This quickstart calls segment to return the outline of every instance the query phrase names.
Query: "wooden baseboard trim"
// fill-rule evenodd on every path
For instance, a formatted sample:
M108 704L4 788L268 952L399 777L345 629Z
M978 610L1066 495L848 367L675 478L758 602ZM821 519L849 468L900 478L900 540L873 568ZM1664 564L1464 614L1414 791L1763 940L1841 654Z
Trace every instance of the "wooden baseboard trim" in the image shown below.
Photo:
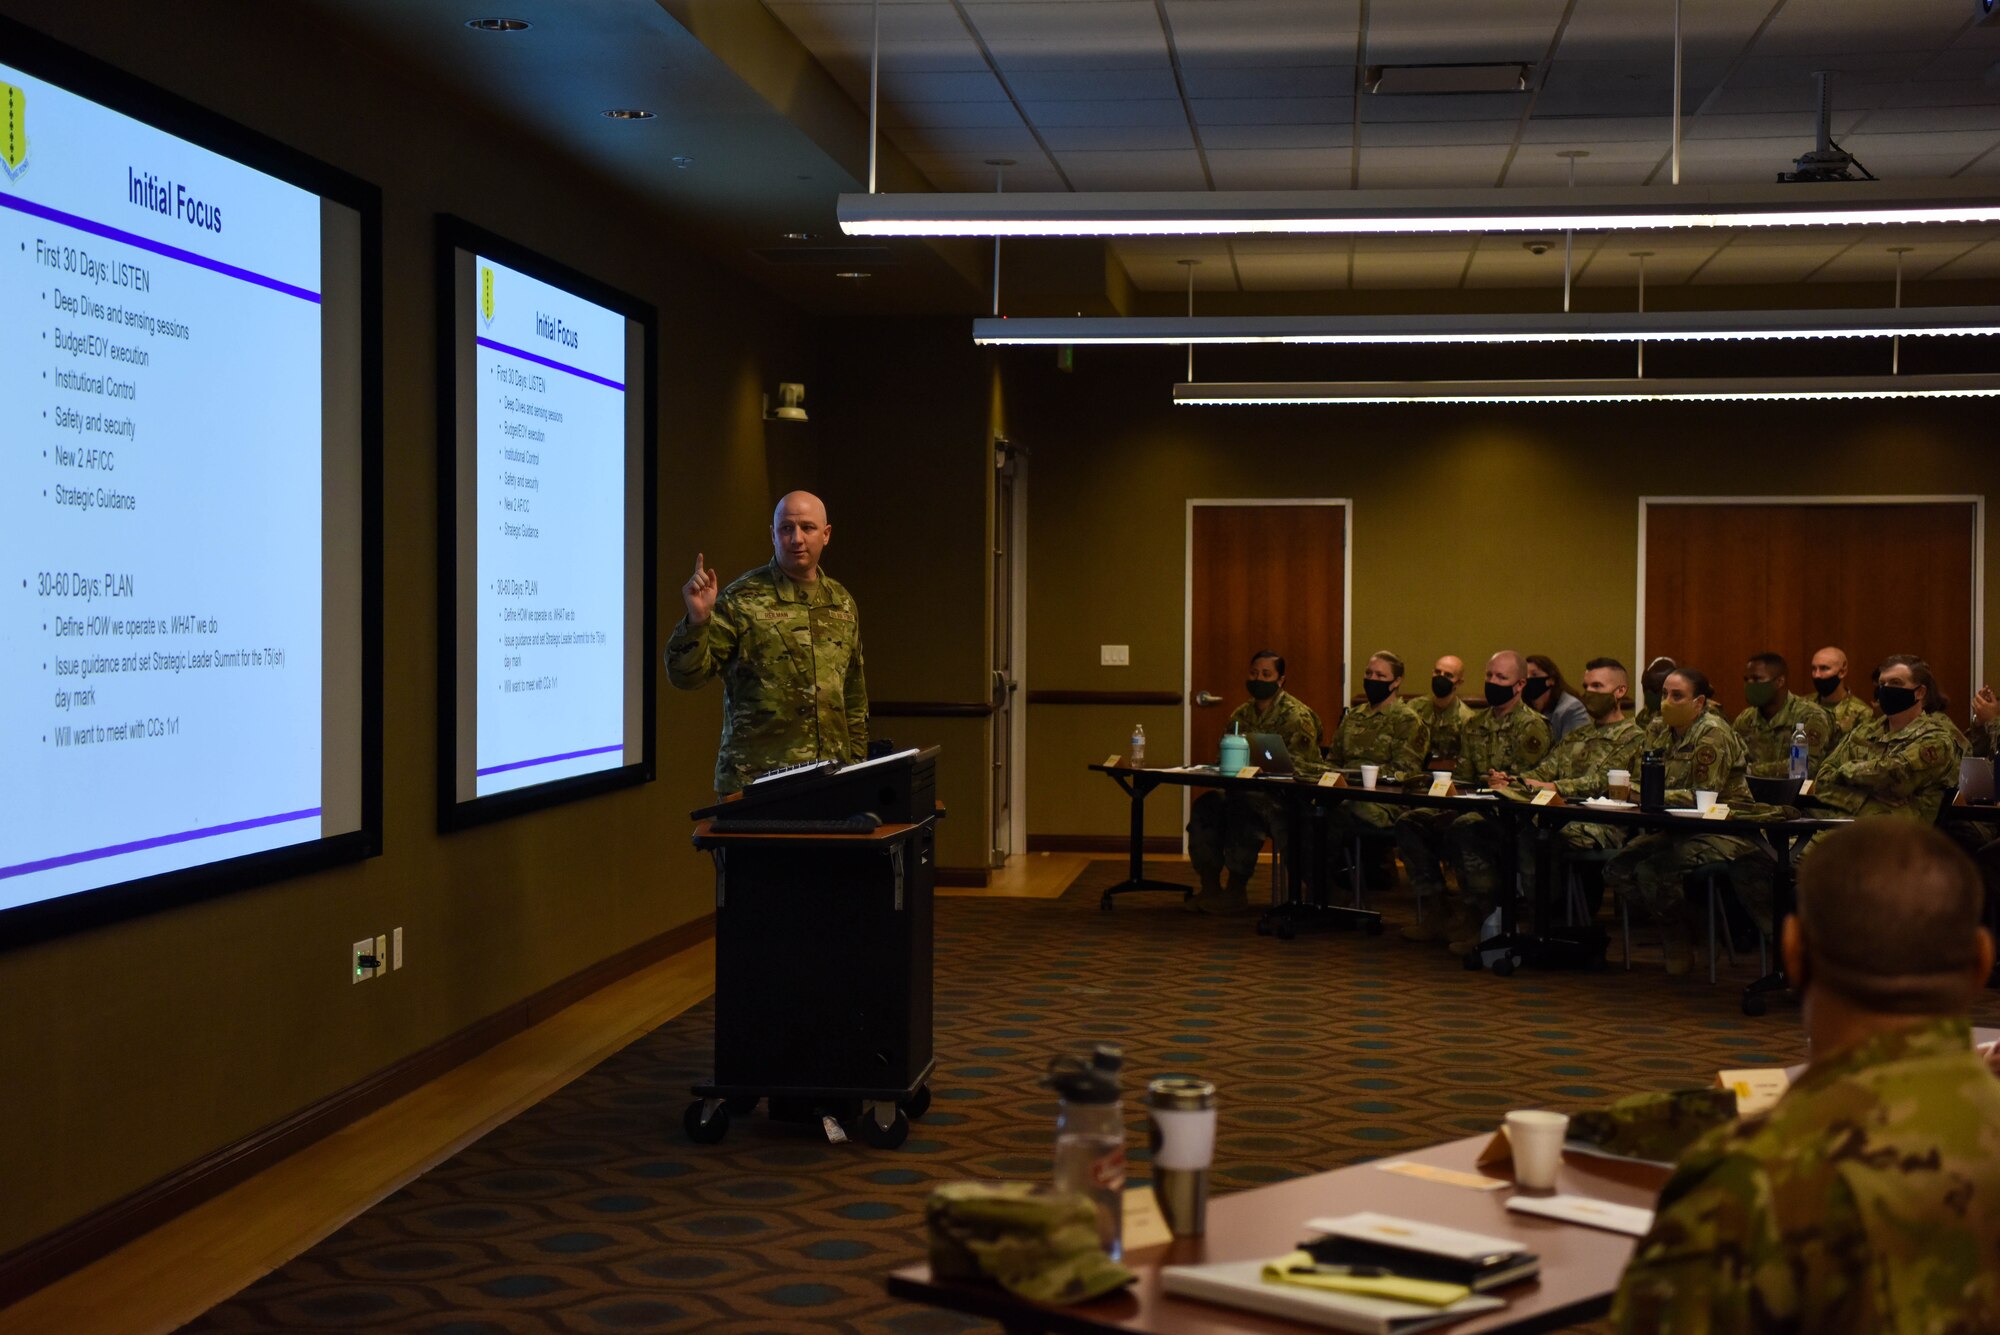
M715 918L713 912L628 948L469 1025L453 1034L50 1233L0 1257L0 1308L95 1260L543 1020L613 982L714 936Z
M934 873L934 882L937 886L985 888L990 885L992 873L990 868L976 867L956 867L938 866Z
M1028 834L1026 844L1029 852L1124 853L1129 850L1129 837L1112 835ZM1179 854L1182 850L1182 841L1179 836L1145 836L1142 840L1142 852L1150 854Z

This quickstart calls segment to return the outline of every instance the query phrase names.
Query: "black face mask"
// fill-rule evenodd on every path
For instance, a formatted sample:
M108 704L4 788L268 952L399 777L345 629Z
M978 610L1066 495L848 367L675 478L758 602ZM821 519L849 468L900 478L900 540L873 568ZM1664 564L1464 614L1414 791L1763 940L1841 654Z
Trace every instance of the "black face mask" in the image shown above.
M1275 680L1253 679L1246 680L1246 688L1251 697L1259 702L1271 700L1280 691L1280 683Z
M1663 694L1661 690L1643 690L1644 707L1650 714L1657 716L1660 712L1662 704Z
M1431 680L1431 687L1434 697L1441 700L1450 697L1456 689L1456 683L1449 677L1442 675L1434 675Z
M1512 685L1507 685L1488 681L1484 686L1484 694L1489 705L1494 708L1503 708L1514 698L1516 688Z
M1371 679L1363 679L1363 692L1371 705L1378 705L1390 698L1394 691L1394 682Z
M1885 685L1879 685L1875 692L1875 698L1885 716L1898 714L1912 707L1916 702L1916 694L1914 688Z
M1839 689L1842 679L1838 677L1816 677L1811 680L1815 691L1821 698L1827 697Z
M1552 684L1551 679L1544 677L1526 678L1522 688L1522 698L1531 705L1536 704L1546 695Z

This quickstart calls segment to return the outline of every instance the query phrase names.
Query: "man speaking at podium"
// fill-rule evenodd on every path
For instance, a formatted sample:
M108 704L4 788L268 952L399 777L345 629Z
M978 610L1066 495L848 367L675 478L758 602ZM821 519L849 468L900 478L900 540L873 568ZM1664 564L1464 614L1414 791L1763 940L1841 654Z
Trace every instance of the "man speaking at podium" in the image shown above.
M810 492L793 491L779 500L772 520L773 562L742 575L724 589L698 553L694 575L681 588L686 611L664 650L668 676L674 687L693 690L719 674L724 682L724 724L714 778L718 795L736 794L758 775L789 765L821 760L857 762L866 757L868 712L857 604L846 589L820 571L819 560L831 536L823 502Z

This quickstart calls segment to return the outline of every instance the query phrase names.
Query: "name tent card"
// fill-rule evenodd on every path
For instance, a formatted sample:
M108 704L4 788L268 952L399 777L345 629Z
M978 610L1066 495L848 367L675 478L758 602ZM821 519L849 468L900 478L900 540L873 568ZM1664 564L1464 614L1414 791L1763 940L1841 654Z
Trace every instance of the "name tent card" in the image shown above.
M1432 797L1449 797L1455 795L1455 788L1451 779L1441 779L1432 781L1427 794Z
M1531 801L1531 805L1541 807L1556 805L1563 805L1560 796L1554 789L1545 789L1537 791Z

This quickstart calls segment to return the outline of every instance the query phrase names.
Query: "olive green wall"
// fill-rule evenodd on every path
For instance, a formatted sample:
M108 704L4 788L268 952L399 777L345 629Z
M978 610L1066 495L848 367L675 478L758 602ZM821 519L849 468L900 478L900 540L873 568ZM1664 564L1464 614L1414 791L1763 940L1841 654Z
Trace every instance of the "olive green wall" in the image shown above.
M819 383L809 386L807 399L833 535L825 566L853 592L860 606L870 701L973 703L989 700L990 593L988 588L994 417L992 358L971 344L964 320L841 320L820 326ZM985 867L989 861L991 728L986 719L875 717L870 732L903 745L941 745L939 795L949 812L939 831L939 865L956 868Z
M256 51L226 36L241 29L241 7L212 0L164 6L134 0L6 0L8 14L380 185L385 195L385 855L368 862L0 954L0 1068L11 1073L0 1106L0 1253L132 1191L598 961L712 910L712 872L686 841L686 812L710 797L720 688L685 696L660 681L659 782L446 837L435 832L436 465L433 282L434 212L452 211L655 303L661 311L661 626L679 617L678 587L699 549L728 573L768 559L768 507L780 490L817 481L810 444L762 423L758 393L782 379L812 380L810 333L780 304L687 252L655 211L554 155L492 135L492 125L405 79L384 59L280 4L260 8ZM348 943L400 926L406 930L407 968L357 987L349 981Z
M1388 647L1411 665L1406 689L1423 690L1435 655L1459 653L1475 682L1484 656L1501 647L1550 654L1573 675L1591 655L1634 656L1640 495L1987 494L2000 489L1991 406L1979 400L1875 403L1217 408L1172 407L1168 395L1182 372L1179 350L1081 349L1074 374L1057 373L1046 350L1010 352L1004 361L1014 438L1033 449L1028 560L1030 689L1182 690L1186 502L1191 498L1339 497L1352 499L1350 693L1369 652ZM1134 721L1145 723L1152 758L1179 760L1183 743L1180 707L1038 705L1029 710L1028 828L1032 834L1124 834L1128 809L1122 793L1083 767L1125 747ZM2000 562L1987 546L1985 665L2000 666ZM1227 362L1205 350L1201 378L1263 379L1270 359ZM1148 834L1178 835L1177 805L1167 793L1149 804ZM1130 668L1099 667L1099 644L1130 644ZM1309 701L1329 715L1337 701Z

